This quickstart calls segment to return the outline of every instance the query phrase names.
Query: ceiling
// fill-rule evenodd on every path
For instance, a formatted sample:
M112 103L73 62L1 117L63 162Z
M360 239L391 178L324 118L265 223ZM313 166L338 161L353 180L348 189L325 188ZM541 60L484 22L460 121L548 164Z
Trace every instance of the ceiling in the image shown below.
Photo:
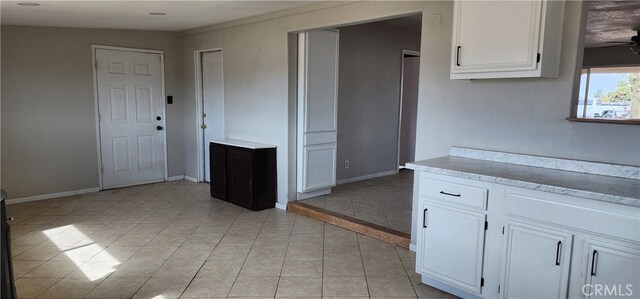
M148 1L54 1L40 0L8 1L2 0L0 8L1 14L0 23L4 25L21 25L88 28L131 29L140 30L180 31L286 9L318 3L314 1ZM17 3L34 2L40 6L21 6ZM148 14L155 12L163 12L167 15L155 16Z
M636 31L640 30L640 1L590 1L588 6L587 23L585 35L585 47L599 47L611 45L606 43L612 41L629 42L632 36L637 35Z

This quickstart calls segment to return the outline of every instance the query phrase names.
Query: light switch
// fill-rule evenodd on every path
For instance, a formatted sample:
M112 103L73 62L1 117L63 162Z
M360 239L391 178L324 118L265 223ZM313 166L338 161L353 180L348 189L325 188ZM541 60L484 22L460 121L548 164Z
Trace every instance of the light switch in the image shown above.
M442 23L442 13L437 13L439 14L433 14L432 17L431 25L434 26L440 26Z

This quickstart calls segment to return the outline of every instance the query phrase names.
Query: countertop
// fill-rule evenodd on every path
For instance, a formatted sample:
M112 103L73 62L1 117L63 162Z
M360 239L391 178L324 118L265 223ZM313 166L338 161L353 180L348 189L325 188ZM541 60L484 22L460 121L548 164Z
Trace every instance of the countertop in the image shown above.
M502 162L453 156L444 157L407 163L407 168L419 171L423 171L463 178L548 192L632 206L640 207L640 180L555 169L521 165Z
M276 146L274 145L265 144L252 142L248 141L232 139L217 139L215 140L210 140L210 142L221 144L246 148L255 149L276 148Z

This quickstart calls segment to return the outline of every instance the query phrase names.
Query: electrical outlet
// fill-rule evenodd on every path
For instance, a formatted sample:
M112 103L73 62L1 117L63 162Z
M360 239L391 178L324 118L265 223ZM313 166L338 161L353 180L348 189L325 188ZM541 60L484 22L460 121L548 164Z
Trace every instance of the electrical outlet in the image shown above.
M349 160L345 160L344 164L344 168L347 169L348 169L350 165Z

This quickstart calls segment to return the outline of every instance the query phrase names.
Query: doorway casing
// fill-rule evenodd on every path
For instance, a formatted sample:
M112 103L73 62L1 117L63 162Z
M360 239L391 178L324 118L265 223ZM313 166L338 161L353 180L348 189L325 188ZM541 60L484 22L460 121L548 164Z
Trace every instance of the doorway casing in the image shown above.
M214 52L218 51L222 53L224 58L223 49L221 48L210 48L206 49L194 50L195 89L196 111L196 126L197 150L196 154L198 158L198 171L197 178L192 178L185 175L185 179L196 182L203 182L205 179L205 174L204 155L206 154L204 140L204 131L202 127L203 123L203 109L204 101L202 89L203 87L202 80L203 76L202 71L202 54L208 52ZM223 81L224 83L224 72L222 72ZM222 131L224 132L224 120ZM224 99L223 101L223 107L224 105Z

